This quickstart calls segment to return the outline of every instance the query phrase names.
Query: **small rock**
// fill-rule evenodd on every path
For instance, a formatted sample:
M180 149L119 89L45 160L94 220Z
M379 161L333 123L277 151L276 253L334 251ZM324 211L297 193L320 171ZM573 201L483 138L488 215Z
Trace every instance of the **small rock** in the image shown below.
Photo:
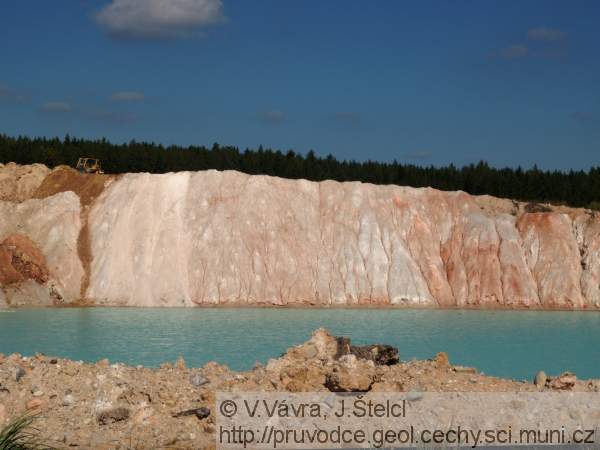
M550 381L550 388L556 390L569 390L573 388L577 380L576 376L573 373L566 372L555 378Z
M546 384L547 380L547 376L545 372L543 371L539 371L536 375L534 379L534 384L539 388L543 388Z
M182 411L174 414L173 415L172 417L176 418L190 416L195 415L198 419L202 420L210 415L210 409L205 407L201 407L199 408L191 409Z
M57 364L58 360L56 359L51 359L49 362L49 364Z
M61 367L61 373L62 373L68 376L74 376L78 374L79 370L75 365L69 364L68 363L63 367Z
M423 397L423 393L421 392L411 391L407 393L406 398L407 401L417 401L422 399Z
M303 349L304 356L306 359L310 359L315 358L318 354L318 350L314 344L310 343L306 345L305 345Z
M439 367L448 367L450 366L448 354L445 352L441 352L437 353L434 359L434 361L437 365Z
M189 380L191 384L197 387L199 387L208 383L210 382L205 378L205 377L198 373L195 373L190 376Z
M44 394L44 392L40 390L35 390L37 391L34 391L32 395L35 397L42 397Z
M18 383L26 374L26 372L22 367L18 367L15 374L15 379Z
M100 425L104 425L118 422L123 421L129 419L130 415L130 409L123 407L117 407L115 408L108 409L99 413L97 417L97 421Z
M186 368L186 364L185 360L181 355L177 360L175 364L175 368L179 370L185 370Z
M46 405L45 401L39 398L35 398L30 400L26 403L26 409L29 411L41 409Z
M374 367L368 366L364 361L360 361L364 364L359 364L347 367L342 366L337 370L326 375L325 384L324 382L326 388L333 392L366 392L370 390L375 378L375 372Z
M109 360L105 358L103 359L102 359L97 362L97 366L102 367L108 367L110 364Z
M400 360L398 349L392 346L377 344L378 345L356 346L351 346L351 352L358 357L363 357L374 362L377 365L386 365L388 366L398 364ZM367 351L369 356L364 355Z
M132 422L139 425L147 425L152 417L153 416L153 412L152 408L148 407L143 407L137 411L133 416L132 418Z
M67 394L63 399L62 404L64 406L69 406L73 404L74 404L75 400L73 396L71 394Z
M477 373L477 370L476 369L472 367L458 366L453 366L453 368L454 372L459 373L468 373L473 374Z

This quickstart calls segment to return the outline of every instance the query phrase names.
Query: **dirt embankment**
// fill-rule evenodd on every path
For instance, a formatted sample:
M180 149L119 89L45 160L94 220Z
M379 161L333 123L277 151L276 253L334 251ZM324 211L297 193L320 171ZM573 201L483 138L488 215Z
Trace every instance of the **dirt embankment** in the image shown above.
M0 201L21 202L31 198L33 193L48 175L52 170L41 164L36 164L24 166L18 165L14 163L0 164Z
M89 210L95 199L98 198L105 188L116 176L101 174L89 174L81 173L67 166L59 166L50 173L33 193L32 197L42 199L56 194L61 192L70 191L75 193L79 196L81 204L81 221L82 225L81 232L79 236L77 248L79 257L83 266L85 275L82 281L80 294L82 302L85 297L85 293L89 284L90 268L92 257L88 219Z
M76 193L79 197L83 207L89 207L93 202L102 192L107 182L115 177L114 176L103 174L88 174L82 173L67 166L59 166L52 171L42 182L32 195L33 198L45 198L61 192L72 191Z
M89 281L89 270L92 254L89 234L88 213L93 203L114 177L109 175L83 174L67 166L59 166L52 170L40 164L25 166L10 163L5 165L0 164L0 201L12 203L14 208L24 211L24 216L11 225L11 221L0 221L4 234L0 234L0 287L11 286L17 288L25 282L32 286L36 286L53 291L52 286L63 281L54 279L57 266L45 263L53 258L48 254L43 253L56 245L46 237L41 241L32 235L22 232L24 223L28 221L31 214L26 206L35 199L47 199L61 193L71 191L78 196L80 205L78 225L77 254L83 268L83 276L77 283L77 296L68 295L67 303L71 304L78 298L83 300ZM63 298L58 294L59 303L63 303Z
M347 340L333 337L324 330L317 330L309 341L291 349L283 356L246 372L235 372L222 365L210 362L201 368L188 368L182 358L174 364L164 364L158 369L111 364L106 360L89 364L39 355L28 359L16 354L0 358L0 427L10 419L27 411L41 414L36 426L49 438L58 443L60 448L107 449L140 449L163 448L191 449L214 448L216 434L215 425L215 398L217 392L406 392L414 394L417 401L420 392L518 392L559 390L593 392L600 391L600 380L581 381L571 374L550 378L540 372L534 382L523 382L486 376L471 368L453 365L446 354L440 353L433 360L398 362L395 350L386 346L352 347Z

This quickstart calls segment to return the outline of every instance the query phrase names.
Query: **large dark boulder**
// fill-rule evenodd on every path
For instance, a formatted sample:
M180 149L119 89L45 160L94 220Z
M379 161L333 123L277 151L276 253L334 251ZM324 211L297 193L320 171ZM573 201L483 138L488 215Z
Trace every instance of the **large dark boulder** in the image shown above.
M355 355L359 359L371 360L377 365L393 365L400 362L399 353L397 348L389 345L379 344L360 346L352 345L349 338L345 337L336 337L338 346L337 350L336 359L349 354Z

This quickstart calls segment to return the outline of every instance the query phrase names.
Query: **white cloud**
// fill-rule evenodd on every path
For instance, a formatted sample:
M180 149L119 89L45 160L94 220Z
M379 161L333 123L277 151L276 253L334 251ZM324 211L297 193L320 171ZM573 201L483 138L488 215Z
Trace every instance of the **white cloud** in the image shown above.
M112 2L100 10L96 15L96 21L113 35L126 37L145 38L179 37L196 28L217 23L223 20L223 7L222 0L112 0Z
M121 92L115 92L110 96L110 100L116 102L131 102L142 101L146 98L142 92L132 91L123 91Z
M52 102L47 102L43 104L42 104L40 109L45 112L68 112L72 109L70 104L66 102L58 101L54 101Z
M557 29L550 28L546 27L536 27L538 28L533 28L528 31L527 35L530 40L546 42L554 42L562 40L565 36L565 33Z
M519 44L520 45L514 45L510 47L501 50L495 55L504 59L514 59L527 57L529 54L529 49L527 46Z

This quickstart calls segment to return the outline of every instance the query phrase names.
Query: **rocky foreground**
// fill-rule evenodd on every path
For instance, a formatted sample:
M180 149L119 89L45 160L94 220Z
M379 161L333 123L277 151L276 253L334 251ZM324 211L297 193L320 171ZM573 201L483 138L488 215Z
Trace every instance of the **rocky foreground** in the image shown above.
M83 175L63 165L52 170L43 166L0 165L0 306L43 305L107 305L142 306L257 305L474 307L600 309L600 214L589 210L534 204L438 190L327 181L319 183L264 176L252 176L232 171L185 172L165 174Z
M365 391L411 392L417 402L422 391L507 392L551 390L566 390L590 392L600 392L600 380L579 381L572 373L551 378L540 372L532 383L491 377L478 373L476 369L451 365L446 354L440 353L433 360L400 362L397 349L381 345L355 347L346 339L333 337L324 330L317 330L309 341L291 349L280 358L270 360L266 366L258 365L249 372L235 372L222 365L210 362L201 368L187 368L182 358L174 364L164 364L158 369L111 364L105 360L90 364L38 355L34 357L0 356L0 426L8 420L27 411L39 414L37 425L47 437L64 448L98 449L213 448L215 444L215 393L220 391L272 392Z

